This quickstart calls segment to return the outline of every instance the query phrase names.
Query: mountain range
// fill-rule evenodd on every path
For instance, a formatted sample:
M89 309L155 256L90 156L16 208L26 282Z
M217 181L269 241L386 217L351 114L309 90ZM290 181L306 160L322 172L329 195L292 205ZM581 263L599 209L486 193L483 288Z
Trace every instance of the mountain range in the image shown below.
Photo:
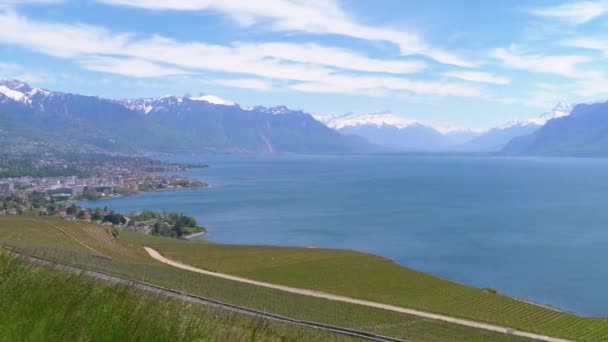
M315 116L318 120L344 134L357 135L365 138L375 144L399 151L459 151L482 152L498 152L514 138L535 132L549 120L565 116L571 112L573 105L560 103L550 111L532 119L512 121L503 125L483 132L451 127L440 127L422 123L388 112L365 114L349 114L329 116Z
M348 114L329 116L315 116L283 106L271 107L242 107L238 104L212 95L184 96L116 100L54 91L31 87L26 83L16 80L0 80L0 146L4 151L37 143L45 146L78 147L85 150L119 152L267 153L331 154L353 154L403 151L468 151L500 153L514 155L566 155L585 156L608 155L608 103L582 104L574 106L560 103L553 110L533 119L514 121L483 132L424 124L389 112L365 114Z
M573 108L572 104L559 103L550 111L542 114L538 117L524 120L518 120L509 122L504 125L489 130L460 146L460 149L469 151L492 152L500 151L514 138L533 133L543 126L547 122L553 119L569 115Z
M309 114L281 106L270 108L262 107L242 108L237 104L212 96L187 97L165 96L157 98L116 100L38 89L18 80L2 80L0 84L0 140L6 143L15 143L24 139L68 146L78 144L95 150L129 152L181 152L288 153L310 153L321 154L374 152L378 149L360 137L343 135L317 121Z
M541 128L530 134L515 138L508 143L501 152L508 154L525 155L579 156L608 156L608 102L589 104L579 104L575 106L570 115L564 116L550 120Z
M330 116L316 116L317 119L343 134L360 136L375 144L399 151L436 151L450 149L450 147L462 144L476 137L479 133L464 129L443 129L420 123L397 115L391 112L383 112L381 113L359 114L349 114Z

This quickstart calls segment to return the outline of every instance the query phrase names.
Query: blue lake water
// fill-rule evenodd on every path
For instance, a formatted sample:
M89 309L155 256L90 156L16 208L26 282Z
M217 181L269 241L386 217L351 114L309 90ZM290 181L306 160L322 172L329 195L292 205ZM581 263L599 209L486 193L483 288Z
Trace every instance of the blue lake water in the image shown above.
M465 156L244 156L224 155L220 156L181 156L173 161L209 163L210 168L194 169L181 173L211 183L208 189L149 193L98 202L82 202L85 206L96 207L106 206L124 213L146 209L184 212L195 217L209 229L208 239L223 243L310 246L354 249L381 255L407 266L477 287L493 287L504 293L587 315L608 316L608 159L509 158Z

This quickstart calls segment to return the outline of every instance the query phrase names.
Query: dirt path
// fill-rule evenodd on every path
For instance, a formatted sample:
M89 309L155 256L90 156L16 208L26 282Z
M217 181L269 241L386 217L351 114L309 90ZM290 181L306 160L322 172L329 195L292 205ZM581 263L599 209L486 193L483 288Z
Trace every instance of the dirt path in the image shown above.
M531 333L516 330L506 327L457 318L453 317L386 304L325 293L311 290L296 288L280 285L252 280L222 273L208 271L178 262L164 257L157 251L148 247L143 247L151 257L161 262L180 269L234 281L278 290L291 293L336 301L360 305L397 312L410 315L457 324L463 326L491 331L543 341L554 342L571 342L567 340Z

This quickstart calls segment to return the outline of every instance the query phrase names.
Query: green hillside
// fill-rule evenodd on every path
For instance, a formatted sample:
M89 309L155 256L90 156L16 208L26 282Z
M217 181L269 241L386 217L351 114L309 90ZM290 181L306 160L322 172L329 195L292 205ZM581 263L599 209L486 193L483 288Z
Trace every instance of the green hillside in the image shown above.
M388 311L289 293L181 270L157 262L150 258L142 248L141 242L151 245L155 239L157 248L161 249L160 245L182 247L197 253L204 253L203 248L218 247L210 244L155 238L150 236L122 233L119 239L113 238L107 228L90 223L62 221L58 219L45 219L9 216L0 217L0 243L23 252L148 282L229 303L301 319L348 327L415 341L523 341L524 339ZM578 325L562 331L548 331L546 326L540 326L548 332L556 335L560 333L577 334L579 340L600 341L606 330L606 321L581 319L571 315L565 315ZM306 259L331 261L327 256L336 253L350 253L314 249L309 251L321 256ZM257 260L251 257L252 265L261 265L265 257ZM339 273L340 264L330 263ZM238 248L226 246L233 249L236 255L241 254ZM294 267L294 275L303 271L298 267ZM315 271L311 269L311 277L316 277ZM524 309L531 306L522 304L520 308ZM520 312L524 317L528 313L524 310ZM553 312L546 309L545 314L549 315ZM385 263L389 261L372 257ZM364 279L367 275L361 274L360 279ZM290 258L297 261L297 255ZM373 293L379 290L371 287ZM294 252L285 249L290 255ZM236 260L225 259L231 263Z
M145 292L125 285L111 285L82 276L57 270L46 266L28 264L5 253L0 253L0 274L2 278L0 285L0 340L5 341L286 341L300 341L307 338L318 340L346 341L346 338L316 330L293 327L224 311Z

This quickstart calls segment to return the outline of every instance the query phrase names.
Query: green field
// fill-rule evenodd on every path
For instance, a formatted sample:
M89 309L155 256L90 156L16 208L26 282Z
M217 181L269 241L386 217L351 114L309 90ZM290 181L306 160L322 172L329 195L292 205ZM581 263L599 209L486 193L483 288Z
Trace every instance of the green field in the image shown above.
M0 316L0 341L213 341L299 341L307 339L317 340L347 341L346 338L312 329L304 329L236 314L153 294L124 285L112 285L86 277L44 266L30 264L0 252Z
M134 278L219 300L297 318L354 328L417 341L519 341L523 339L387 311L287 293L180 270L156 262L148 257L140 245L148 245L158 249L170 257L213 270L236 274L256 279L406 306L499 323L533 332L584 341L602 341L608 334L608 320L588 319L557 312L449 282L401 267L383 258L353 252L312 249L226 246L161 238L124 232L117 241L106 229L90 223L61 221L56 219L37 220L15 217L0 217L0 242L26 252ZM483 318L473 310L489 313ZM460 295L460 301L454 299Z

